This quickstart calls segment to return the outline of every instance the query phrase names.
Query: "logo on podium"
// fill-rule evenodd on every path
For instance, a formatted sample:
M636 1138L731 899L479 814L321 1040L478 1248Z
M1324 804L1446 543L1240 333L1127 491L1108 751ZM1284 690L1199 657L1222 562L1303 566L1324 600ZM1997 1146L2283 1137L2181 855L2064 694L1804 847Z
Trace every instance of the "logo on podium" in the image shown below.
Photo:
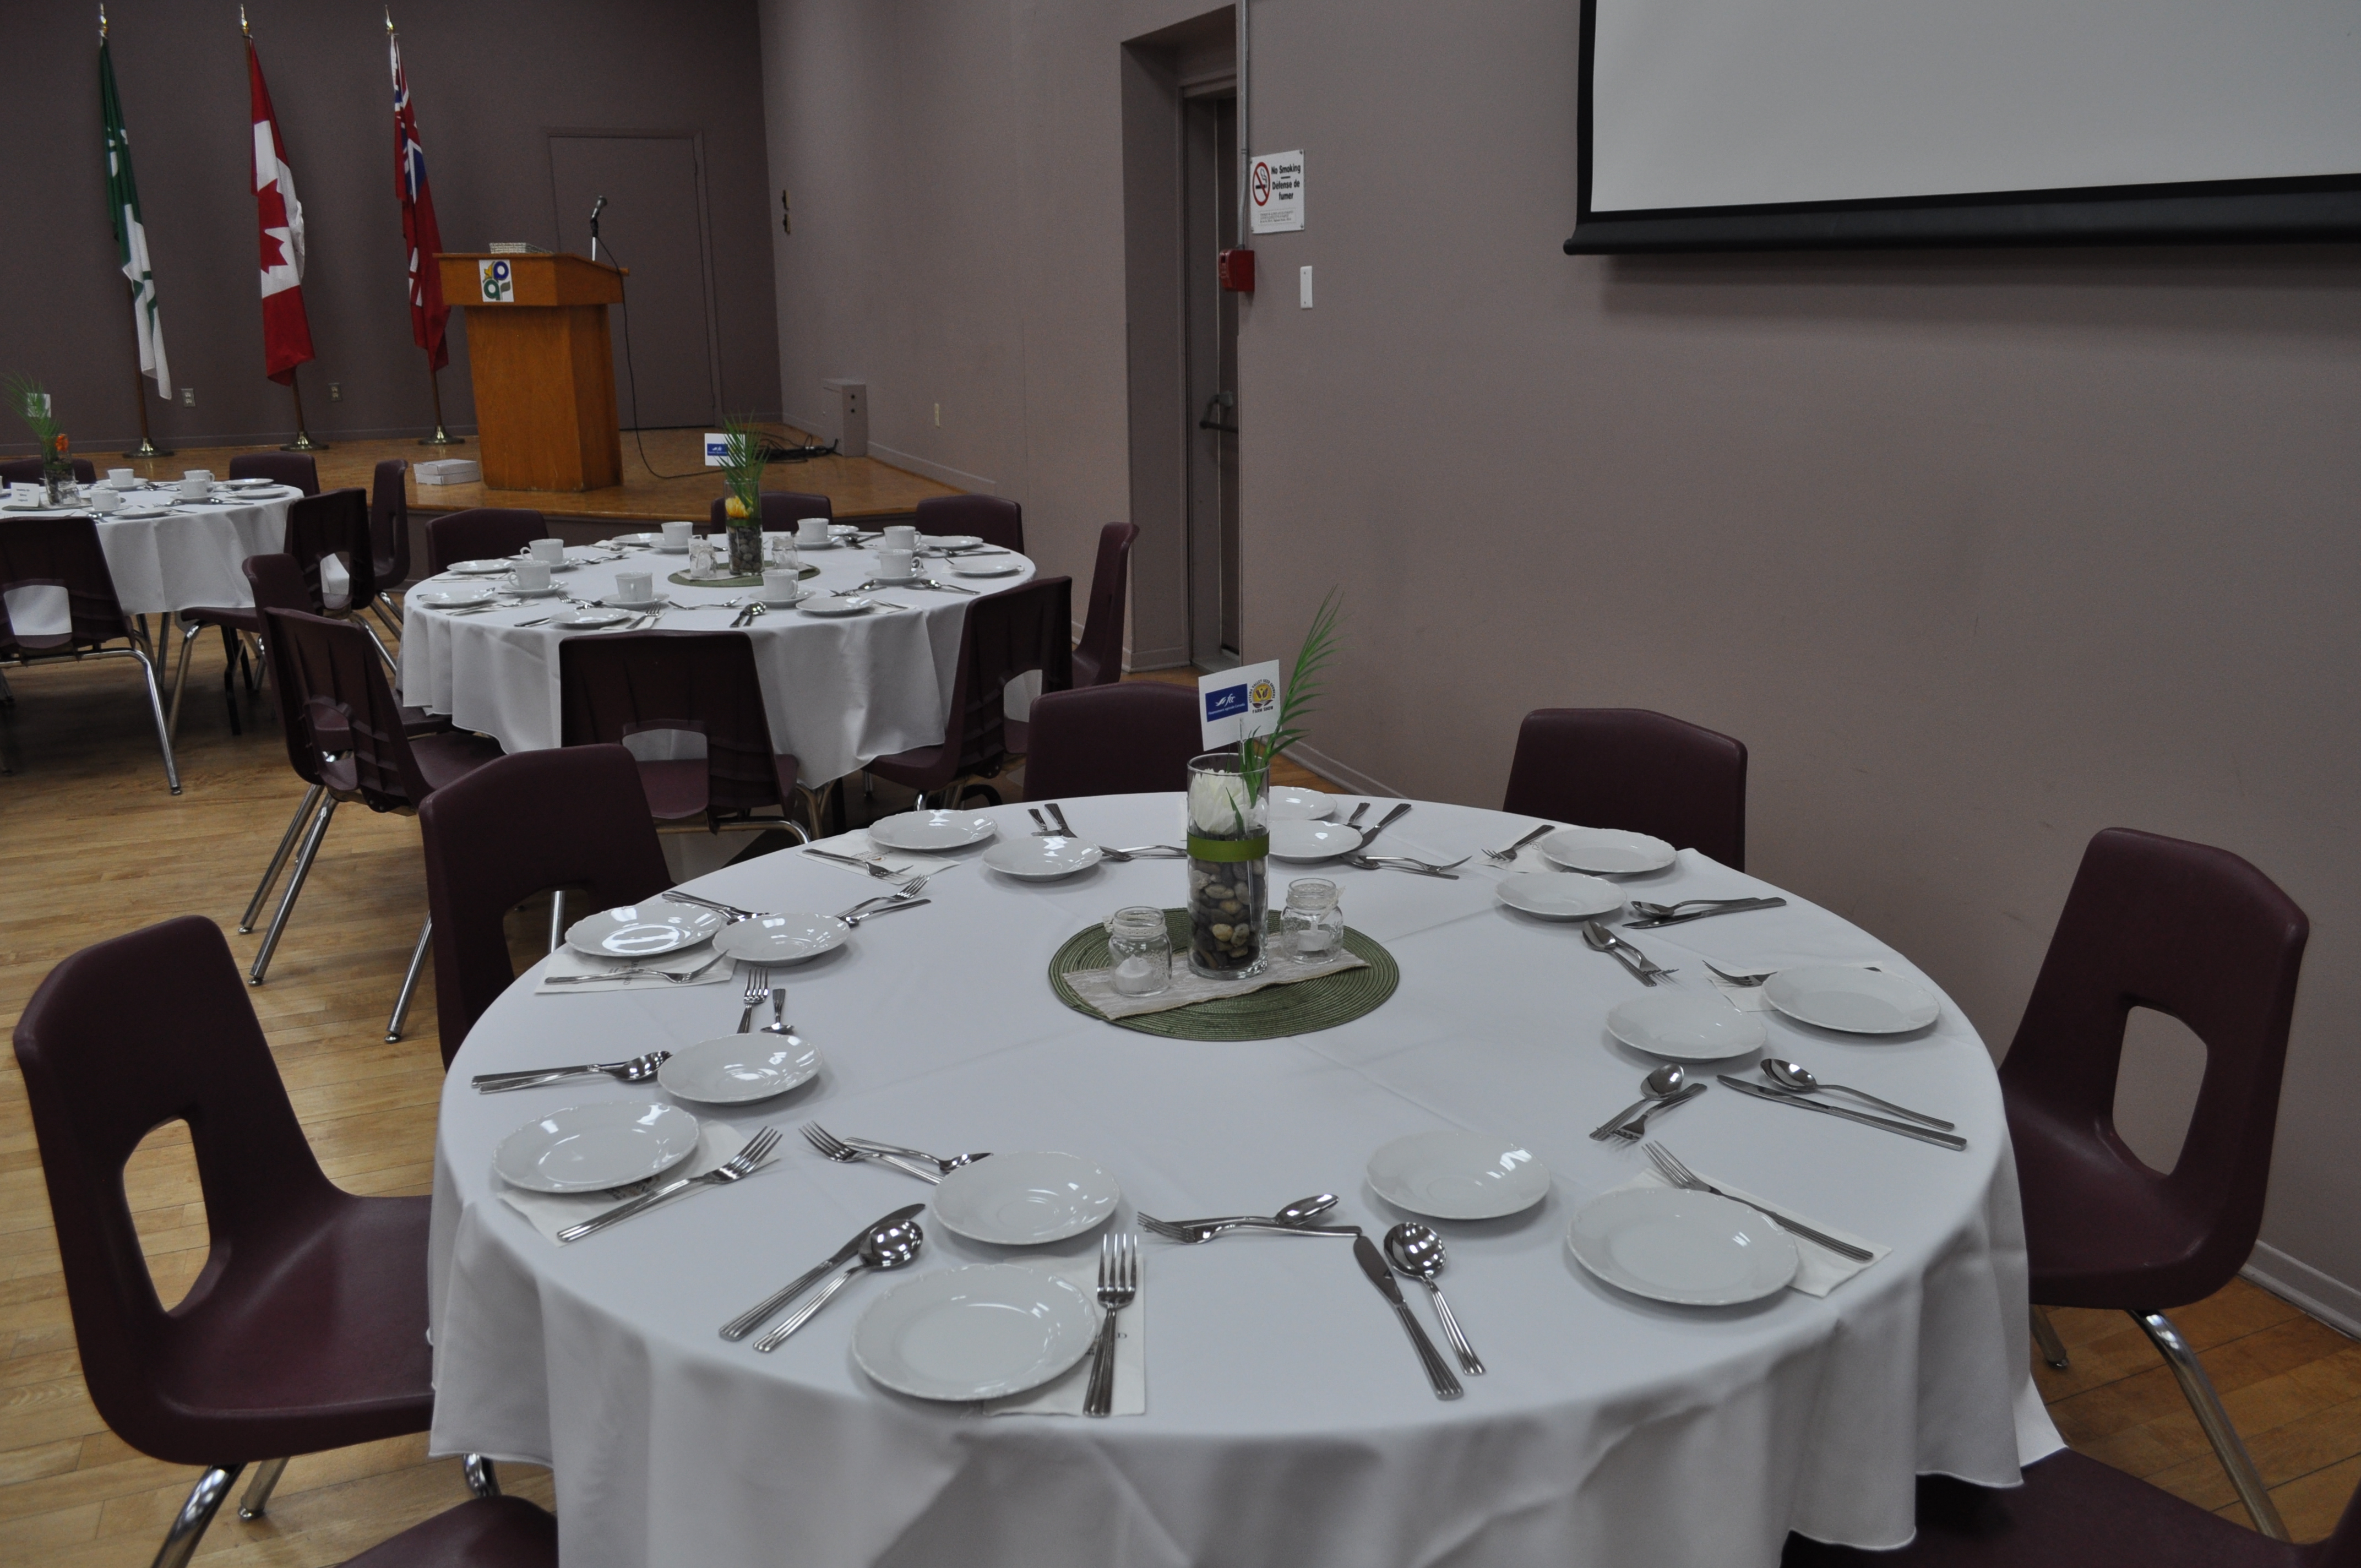
M514 282L511 263L504 258L480 259L478 265L481 299L486 303L514 303Z

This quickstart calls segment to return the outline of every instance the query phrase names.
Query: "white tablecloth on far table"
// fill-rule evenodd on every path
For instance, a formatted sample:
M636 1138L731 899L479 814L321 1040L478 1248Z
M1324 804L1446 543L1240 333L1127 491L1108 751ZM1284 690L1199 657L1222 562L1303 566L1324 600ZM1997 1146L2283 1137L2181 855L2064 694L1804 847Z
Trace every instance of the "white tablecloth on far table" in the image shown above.
M302 493L291 488L276 488L223 505L179 505L160 519L124 520L106 513L92 513L121 606L129 614L152 614L200 607L242 607L251 604L251 593L241 565L247 556L283 550L288 508ZM50 634L66 630L62 590L55 592L54 600L21 590L10 596L9 613L18 630L30 635ZM169 489L131 491L128 503L159 502L170 496ZM87 511L78 506L53 515Z
M1563 1241L1571 1213L1646 1166L1642 1154L1587 1138L1653 1065L1604 1034L1605 1013L1640 987L1576 927L1505 911L1475 861L1458 882L1334 868L1349 923L1387 945L1402 971L1398 993L1369 1016L1301 1038L1238 1043L1164 1040L1085 1018L1053 999L1044 969L1065 938L1124 904L1179 904L1184 869L1145 860L1044 884L1005 880L969 855L929 883L930 906L865 924L844 948L781 975L796 1026L827 1058L814 1085L727 1118L790 1132L776 1167L569 1247L555 1247L499 1199L489 1162L501 1135L557 1105L632 1097L620 1084L478 1096L471 1073L685 1046L735 1025L734 992L539 998L523 977L477 1024L446 1080L440 1116L432 1266L438 1387L432 1445L552 1464L566 1568L991 1564L1020 1568L1396 1568L1400 1565L1769 1568L1788 1531L1876 1548L1909 1538L1917 1472L2003 1485L2059 1442L2029 1383L2022 1218L1996 1080L1982 1044L1953 1005L1924 1034L1880 1042L1766 1018L1774 1053L1960 1124L1964 1155L1711 1088L1654 1129L1668 1146L1731 1183L1894 1250L1822 1300L1791 1291L1746 1309L1682 1310L1624 1296L1586 1274ZM1147 1414L1107 1420L989 1420L881 1391L850 1360L851 1329L885 1282L861 1280L774 1355L719 1341L718 1325L832 1250L863 1223L930 1190L886 1168L829 1163L791 1135L802 1122L939 1151L1060 1148L1098 1159L1125 1188L1120 1217L1267 1212L1308 1192L1344 1193L1335 1217L1379 1229L1400 1218L1363 1180L1369 1153L1402 1134L1462 1126L1515 1137L1550 1164L1555 1186L1535 1211L1488 1223L1445 1223L1452 1306L1490 1369L1455 1404L1433 1399L1398 1324L1339 1243L1268 1236L1143 1248ZM1787 907L1632 935L1659 961L1866 959L1924 980L1903 958L1828 912L1795 898ZM833 910L851 898L842 874L788 850L702 878L699 891L751 908ZM1528 820L1423 803L1387 834L1393 850L1447 860L1513 840ZM1072 825L1109 844L1170 837L1177 796L1073 800ZM1673 870L1631 883L1643 898L1763 893L1765 884L1685 851ZM1001 1256L924 1218L927 1269ZM1083 1261L1090 1234L1042 1251Z
M801 778L813 784L843 776L875 757L941 741L954 674L965 595L898 588L875 596L908 609L831 620L774 609L750 625L775 745L798 758ZM405 702L451 716L460 727L493 735L509 752L555 747L562 734L557 648L564 636L598 634L515 625L550 613L548 602L474 615L449 615L416 604L406 599L401 683ZM618 563L587 562L554 579L571 596L596 599L612 593L617 573L644 570L676 607L662 617L660 630L722 630L738 613L721 601L746 598L753 590L683 587L665 579L686 566L686 556L642 550ZM805 558L821 572L804 586L815 593L840 593L874 576L875 557L868 548L815 550ZM1030 561L1015 575L960 579L937 557L923 564L934 577L987 593L1019 586L1036 575ZM466 586L468 578L429 579L438 591Z

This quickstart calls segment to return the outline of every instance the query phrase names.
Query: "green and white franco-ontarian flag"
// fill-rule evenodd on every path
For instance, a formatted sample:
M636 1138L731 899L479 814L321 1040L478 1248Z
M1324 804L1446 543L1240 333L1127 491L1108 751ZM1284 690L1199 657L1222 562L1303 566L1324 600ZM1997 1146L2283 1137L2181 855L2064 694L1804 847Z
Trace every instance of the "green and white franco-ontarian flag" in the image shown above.
M135 320L142 374L153 376L160 396L170 399L170 381L147 240L142 222L125 125L107 45L102 38L100 56L100 82L104 128L109 202L120 268L133 289Z

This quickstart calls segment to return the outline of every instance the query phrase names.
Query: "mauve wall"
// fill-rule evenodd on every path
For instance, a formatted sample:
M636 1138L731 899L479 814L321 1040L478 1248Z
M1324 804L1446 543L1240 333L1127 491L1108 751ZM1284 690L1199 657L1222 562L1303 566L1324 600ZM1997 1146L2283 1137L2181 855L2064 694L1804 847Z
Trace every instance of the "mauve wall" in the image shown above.
M2260 1271L2345 1320L2361 1320L2361 1171L2348 1156L2361 1093L2350 1019L2361 1014L2361 252L2342 247L1598 260L1562 256L1575 205L1576 5L1544 0L1463 8L1268 0L1255 7L1253 144L1308 151L1307 230L1259 241L1265 291L1245 312L1241 348L1249 656L1284 655L1331 585L1345 590L1349 652L1316 730L1319 759L1341 775L1419 795L1497 804L1521 714L1543 704L1654 706L1742 736L1753 750L1752 869L1840 910L1924 962L2004 1051L2087 836L2122 823L2228 846L2280 881L2313 917ZM1126 323L1119 46L1198 5L763 0L773 182L796 188L797 235L775 236L786 408L811 409L820 376L867 375L875 443L995 484L1027 506L1028 538L1054 569L1087 575L1091 530L1128 509L1125 379ZM2176 1062L2161 1046L2140 1065L2132 1123L2164 1124ZM1296 308L1294 271L1317 267L1317 309Z
M626 0L402 0L394 6L445 247L478 251L494 238L557 245L546 130L584 127L703 132L726 406L777 409L777 368L766 228L776 225L764 154L756 11L752 0L701 0L656 7ZM159 444L284 440L293 427L288 393L263 375L247 73L233 5L112 0L113 52L150 242L174 385L196 388L195 408L148 400ZM381 5L248 0L247 10L307 218L309 253L304 291L318 359L301 370L307 425L320 437L423 434L432 424L423 356L411 340L400 214L394 198L390 90ZM29 373L47 384L77 445L96 455L137 429L130 385L137 348L106 213L96 72L95 7L14 5L7 8L8 88L0 97L0 373ZM474 428L462 313L453 313L453 361L441 377L446 422ZM0 421L0 449L31 450L10 417ZM661 343L634 343L642 363L677 350Z

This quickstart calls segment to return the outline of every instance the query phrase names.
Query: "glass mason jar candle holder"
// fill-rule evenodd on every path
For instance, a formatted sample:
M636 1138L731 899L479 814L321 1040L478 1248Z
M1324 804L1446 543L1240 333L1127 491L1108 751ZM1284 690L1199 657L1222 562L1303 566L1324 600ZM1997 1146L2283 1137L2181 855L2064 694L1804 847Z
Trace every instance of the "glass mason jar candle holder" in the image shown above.
M1156 907L1134 906L1118 910L1107 924L1111 981L1117 994L1131 996L1155 995L1170 989L1172 947L1164 912Z
M1261 973L1266 966L1266 922L1268 911L1268 795L1266 779L1246 776L1235 753L1208 753L1190 762L1187 835L1189 902L1191 928L1189 959L1193 972L1214 979L1241 979Z
M1345 925L1337 884L1325 879L1303 878L1290 883L1281 919L1281 938L1286 953L1296 961L1309 964L1327 961L1342 954Z

